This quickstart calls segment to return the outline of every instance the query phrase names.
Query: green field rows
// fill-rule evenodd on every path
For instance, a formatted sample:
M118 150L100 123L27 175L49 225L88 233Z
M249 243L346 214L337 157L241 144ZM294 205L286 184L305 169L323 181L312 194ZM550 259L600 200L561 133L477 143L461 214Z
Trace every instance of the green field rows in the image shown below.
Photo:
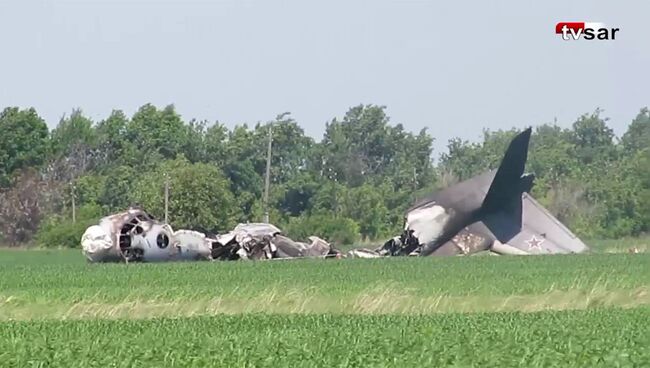
M650 367L650 254L600 254L565 256L507 257L400 258L369 260L306 260L286 261L144 264L87 264L78 251L0 251L0 367L154 367L167 366L282 367L391 366L596 367Z
M530 311L550 309L579 309L607 306L631 307L650 304L650 254L608 254L532 257L500 257L404 258L369 260L303 260L289 261L144 264L87 264L78 252L0 251L0 320L46 318L107 318L198 315L266 312L277 313L418 314L458 311Z
M507 367L650 367L650 308L628 310L610 309L601 310L527 313L447 314L424 316L256 315L113 321L107 320L26 322L0 323L0 365L20 367L35 366L79 367L174 367L181 366L262 367L366 367L391 366L395 367L476 366Z

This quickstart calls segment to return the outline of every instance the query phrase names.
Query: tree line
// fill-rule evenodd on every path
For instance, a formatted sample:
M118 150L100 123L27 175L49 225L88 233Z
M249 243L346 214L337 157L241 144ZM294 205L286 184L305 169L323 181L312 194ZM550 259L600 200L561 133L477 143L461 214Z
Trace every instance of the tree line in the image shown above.
M0 115L0 240L7 245L77 246L83 230L104 215L136 204L163 218L165 184L170 185L169 220L173 227L220 234L240 222L262 221L264 210L263 196L268 130L272 126L271 182L269 200L271 222L298 239L315 234L339 243L384 239L400 232L405 211L418 197L496 167L516 130L483 130L482 142L450 139L445 152L433 154L433 137L424 129L416 134L390 121L383 106L360 105L350 108L341 119L330 120L319 143L307 135L290 114L279 115L275 120L250 126L242 123L230 129L218 122L183 120L172 105L161 108L146 103L130 117L117 109L102 121L93 121L76 108L51 130L34 108L6 107ZM527 170L537 175L532 194L572 230L585 238L612 238L637 235L650 231L650 111L643 107L622 136L617 138L599 109L578 117L569 129L550 123L536 125L532 136Z

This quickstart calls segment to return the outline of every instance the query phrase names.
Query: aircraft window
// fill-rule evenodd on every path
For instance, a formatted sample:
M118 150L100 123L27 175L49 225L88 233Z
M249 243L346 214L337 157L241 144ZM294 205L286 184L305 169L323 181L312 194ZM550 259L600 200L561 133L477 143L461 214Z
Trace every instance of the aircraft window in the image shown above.
M156 239L158 247L162 249L166 248L169 244L169 238L166 234L162 233L160 233L159 235L158 233L157 239Z
M137 235L142 234L144 230L143 229L142 227L138 225L138 226L135 227L134 233Z

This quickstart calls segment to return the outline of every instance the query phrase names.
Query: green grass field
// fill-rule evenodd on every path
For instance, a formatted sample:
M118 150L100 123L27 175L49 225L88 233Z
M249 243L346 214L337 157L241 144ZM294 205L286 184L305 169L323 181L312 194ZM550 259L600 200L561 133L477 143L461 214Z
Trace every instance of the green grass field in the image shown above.
M87 264L78 250L0 250L0 366L238 366L527 366L649 366L650 360L650 253L523 257L480 257L311 260L244 262L141 264Z
M253 315L168 319L107 321L103 320L77 321L15 322L0 324L0 365L22 367L55 365L69 367L165 367L169 366L222 367L356 367L379 366L408 367L468 366L495 367L641 367L650 365L650 330L647 322L650 317L650 309L620 309L560 312L464 314L448 314L425 316L302 315Z

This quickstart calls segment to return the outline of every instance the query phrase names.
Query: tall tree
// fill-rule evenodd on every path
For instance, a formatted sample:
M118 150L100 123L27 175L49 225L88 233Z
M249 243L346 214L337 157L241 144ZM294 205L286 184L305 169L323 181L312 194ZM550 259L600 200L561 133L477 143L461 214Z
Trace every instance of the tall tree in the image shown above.
M92 120L83 115L82 109L74 109L70 115L62 118L57 126L51 133L52 154L57 155L65 155L77 149L77 147L82 146L85 148L95 148L97 141L97 137Z
M128 139L128 130L129 120L122 110L113 110L108 118L101 121L96 127L98 143L98 161L102 167L109 167L123 165L134 165L137 163L134 159L136 148Z
M358 186L364 183L367 177L380 173L391 160L393 152L390 151L390 143L388 135L388 124L389 120L385 113L385 106L359 105L350 109L340 122L336 119L327 124L325 134L322 142L323 148L323 156L320 161L322 168L327 170L326 174L329 178L346 183L353 186Z
M640 182L640 188L637 196L638 200L640 231L646 233L650 233L650 147L646 147L645 149L637 153L637 159L638 166L636 171L639 176Z
M51 204L50 199L47 195L50 191L47 187L49 183L42 180L41 176L37 170L33 168L28 168L20 171L19 175L14 176L12 188L0 191L0 232L5 240L12 246L17 244L29 242L36 232L42 218L48 210L48 206Z
M621 141L625 150L629 153L633 153L650 147L650 110L645 106L638 114L629 126Z
M146 104L140 108L132 117L127 128L127 136L129 141L137 148L135 153L139 164L145 166L160 159L174 159L176 155L183 152L183 148L187 146L188 130L180 116L175 110L174 105L169 105L161 110L150 104Z
M474 143L456 138L451 139L448 144L448 152L440 155L440 168L444 171L452 174L462 181L486 171L497 168L501 161L506 148L511 140L517 132L515 128L508 130L503 130L491 131L488 129L483 129L483 135L482 142L478 143Z
M183 155L192 163L203 162L207 161L206 141L205 143L207 121L199 121L192 119L186 126L186 138L182 148Z
M94 167L96 163L97 143L97 135L91 120L84 115L80 109L75 109L69 117L63 117L57 126L51 133L51 157L48 169L49 175L55 179L64 182L70 182L81 176Z
M423 130L416 136L410 133L405 132L402 125L391 126L384 106L366 105L359 105L349 109L341 121L334 119L327 125L323 140L319 148L314 151L314 166L321 176L353 186L359 186L369 181L382 182L384 177L392 175L397 180L396 185L400 187L421 187L433 180L433 167L431 157L433 139ZM413 180L415 170L417 178Z
M122 210L132 204L132 193L134 189L135 182L140 178L140 173L130 166L120 165L106 171L106 178L101 193L99 193L98 203L105 207L109 211L113 212Z
M182 156L174 160L168 160L161 164L154 170L139 177L134 186L132 197L137 203L145 207L153 214L160 218L164 217L164 188L167 174L170 186L169 205L170 223L176 228L196 229L200 231L219 232L231 228L235 223L240 211L233 195L229 190L229 183L220 170L213 165L201 163L192 164Z
M271 177L274 183L283 183L288 181L306 171L310 163L310 153L314 143L313 139L306 136L303 129L290 116L286 116L267 124L258 124L255 128L252 138L255 143L256 150L255 156L261 158L255 161L260 164L255 170L260 173L265 173L267 149L267 145L269 134L269 129L272 129Z
M571 136L575 149L575 154L582 164L590 164L602 160L606 160L613 159L616 152L615 145L613 140L614 136L613 130L605 123L608 119L599 117L602 110L596 108L596 111L590 114L583 114L573 125Z
M7 107L0 114L0 188L9 185L12 174L17 170L30 167L37 167L41 165L45 162L48 148L48 129L44 120L38 116L36 110L32 108L21 110L16 107Z
M222 124L216 121L216 123L207 128L204 135L205 155L205 162L212 163L220 167L224 166L227 160L227 150L226 143L228 136L228 129Z
M355 220L359 225L361 235L367 239L377 239L388 235L386 231L389 224L389 212L384 203L384 199L381 192L369 184L365 184L348 190L344 199L344 205L343 216Z

